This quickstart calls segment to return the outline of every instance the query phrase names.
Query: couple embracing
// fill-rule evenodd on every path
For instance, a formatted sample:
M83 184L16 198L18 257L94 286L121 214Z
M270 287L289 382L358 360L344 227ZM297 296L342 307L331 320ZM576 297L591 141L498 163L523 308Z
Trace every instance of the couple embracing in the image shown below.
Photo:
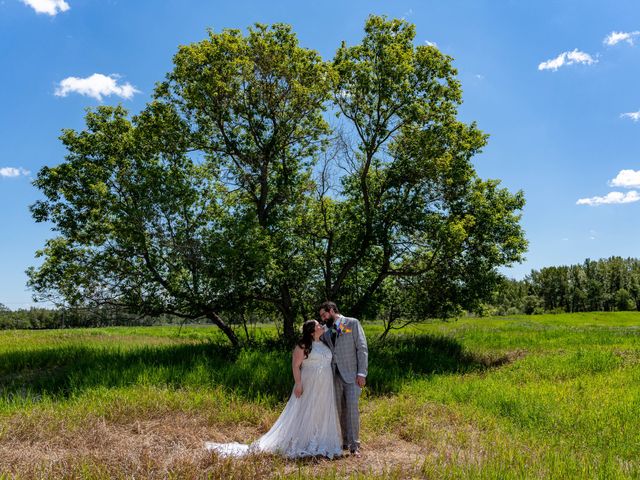
M324 325L314 320L304 322L302 337L292 353L292 369L295 385L290 398L281 415L269 431L250 445L234 443L206 443L206 448L225 456L240 456L250 453L265 452L279 454L289 458L297 458L311 456L325 456L331 458L342 455L344 449L359 458L359 412L358 403L361 391L367 381L368 351L365 334L358 320L341 315L335 303L325 301L319 308L319 315Z

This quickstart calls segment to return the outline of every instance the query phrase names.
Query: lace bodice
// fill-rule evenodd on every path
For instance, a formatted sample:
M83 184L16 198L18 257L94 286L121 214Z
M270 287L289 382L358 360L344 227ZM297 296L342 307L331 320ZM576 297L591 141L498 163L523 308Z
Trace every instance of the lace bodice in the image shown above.
M332 354L329 348L321 341L313 341L312 348L307 358L304 359L302 363L302 369L313 369L325 367L330 367L332 358Z

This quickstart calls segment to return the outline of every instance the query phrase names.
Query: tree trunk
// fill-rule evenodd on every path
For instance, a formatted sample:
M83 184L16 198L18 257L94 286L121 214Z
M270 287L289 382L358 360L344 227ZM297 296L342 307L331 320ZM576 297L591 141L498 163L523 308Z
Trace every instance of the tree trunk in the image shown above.
M391 329L391 323L389 322L384 325L384 330L380 336L379 337L379 341L384 342Z
M384 330L378 339L382 342L387 338L387 336L392 328L393 323L400 317L394 315L394 310L391 306L388 314L388 318L383 319L384 326Z
M240 344L239 339L230 327L214 312L210 312L205 315L210 321L220 328L227 337L232 344L234 348L239 348Z
M295 315L292 311L283 312L284 321L283 328L283 335L285 342L289 345L294 345L298 339L295 330L294 326L295 322Z
M296 317L296 311L291 296L289 287L285 284L280 287L281 301L278 306L283 316L283 338L288 345L294 345L297 339L294 326Z

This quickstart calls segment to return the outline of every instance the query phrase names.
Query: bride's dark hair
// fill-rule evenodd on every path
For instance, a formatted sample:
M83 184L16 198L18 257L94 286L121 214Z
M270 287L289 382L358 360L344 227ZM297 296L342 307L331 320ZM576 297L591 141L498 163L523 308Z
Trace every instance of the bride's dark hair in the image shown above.
M316 327L317 321L312 319L304 322L302 329L302 336L297 344L304 352L305 358L307 358L312 348L313 339L313 335Z

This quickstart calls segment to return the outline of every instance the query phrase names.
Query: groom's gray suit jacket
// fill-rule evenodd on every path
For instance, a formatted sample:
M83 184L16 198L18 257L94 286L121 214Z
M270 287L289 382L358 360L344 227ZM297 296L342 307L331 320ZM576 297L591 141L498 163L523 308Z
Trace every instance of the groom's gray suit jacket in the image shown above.
M338 371L345 383L354 383L358 373L366 377L368 369L368 349L365 335L361 325L357 319L348 317L343 317L343 330L341 334L336 337L335 346L332 341L330 328L324 333L322 338L325 343L332 350L333 354L332 365L334 369L334 373Z

